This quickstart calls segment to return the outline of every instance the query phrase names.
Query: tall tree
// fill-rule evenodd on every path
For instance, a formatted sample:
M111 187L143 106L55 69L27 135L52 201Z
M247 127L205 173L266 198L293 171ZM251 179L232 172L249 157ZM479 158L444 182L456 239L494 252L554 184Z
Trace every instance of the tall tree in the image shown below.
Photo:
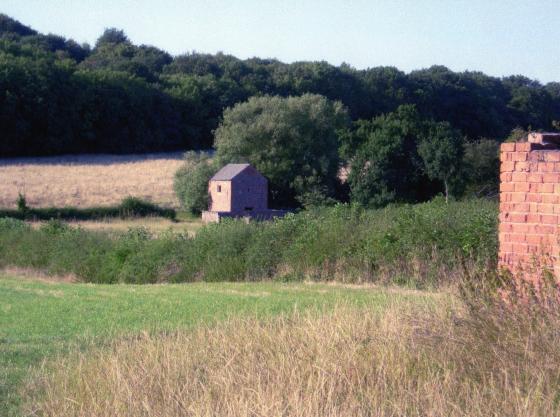
M334 196L337 185L339 164L337 131L348 126L349 121L347 113L341 103L331 101L320 95L306 94L300 97L254 97L225 111L223 119L215 134L216 157L219 164L249 162L269 179L272 203L278 206L292 206L298 204L306 204L311 197L316 202L319 196L326 198Z
M194 214L199 214L208 208L209 201L208 190L208 183L210 179L216 172L215 165L207 154L203 153L189 152L185 154L185 161L181 168L176 172L174 180L174 190L177 195L181 205L184 209Z
M244 60L223 53L211 54L191 53L175 57L155 47L133 44L122 30L111 28L106 30L93 48L54 34L42 34L5 15L0 15L0 108L1 156L52 154L72 152L125 152L173 149L208 148L213 145L213 135L224 110L253 96L278 95L285 97L306 94L321 94L330 100L341 101L359 128L344 135L356 142L345 140L344 157L352 158L370 133L371 119L393 112L401 105L415 104L420 118L447 121L466 136L468 144L484 137L501 140L516 126L531 130L549 129L560 122L560 88L558 83L541 84L522 76L499 78L476 72L455 72L439 65L407 74L387 66L358 71L347 64L335 66L325 62L299 62L287 64L274 59L253 58ZM410 195L429 196L429 190L420 189ZM398 200L409 194L398 191ZM416 170L406 174L417 179ZM423 179L419 185L427 186Z
M453 129L448 122L440 122L438 123L430 123L427 132L418 145L418 152L424 163L424 170L428 177L433 180L438 180L443 183L446 202L447 202L451 191L450 186L459 184L463 154L462 136L457 130Z
M348 178L352 200L368 207L381 207L394 202L412 202L427 199L433 193L429 179L424 175L422 162L417 150L418 142L423 135L424 123L414 106L410 105L399 106L395 112L375 118L368 122L361 122L356 133L358 137L350 139L359 147L350 161L350 172Z
M500 142L490 139L483 138L477 141L464 143L464 169L467 189L466 191L476 196L493 196L497 195L499 186L499 164L500 166L499 154Z
M97 39L95 47L98 48L104 45L109 44L115 44L126 43L130 44L130 42L124 31L116 28L106 28L101 36Z

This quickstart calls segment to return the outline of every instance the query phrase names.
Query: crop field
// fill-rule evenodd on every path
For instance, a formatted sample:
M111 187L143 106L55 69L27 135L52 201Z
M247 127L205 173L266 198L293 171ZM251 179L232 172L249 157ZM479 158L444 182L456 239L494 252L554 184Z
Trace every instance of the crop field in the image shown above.
M52 157L0 159L0 207L14 208L19 193L24 194L30 207L64 207L69 206L83 208L87 207L117 205L126 196L138 197L163 206L176 207L178 203L173 191L173 177L182 162L182 152L138 155L81 155Z
M441 299L441 295L403 290L390 290L371 287L349 287L330 285L263 283L231 283L175 285L99 285L72 283L24 271L0 272L0 389L0 415L15 414L20 403L25 384L32 373L29 369L38 367L45 358L55 358L75 349L102 345L114 338L143 334L152 336L214 323L239 317L261 319L295 311L313 310L320 311L329 310L340 304L362 306L375 310L383 309L392 304L425 303L429 305Z

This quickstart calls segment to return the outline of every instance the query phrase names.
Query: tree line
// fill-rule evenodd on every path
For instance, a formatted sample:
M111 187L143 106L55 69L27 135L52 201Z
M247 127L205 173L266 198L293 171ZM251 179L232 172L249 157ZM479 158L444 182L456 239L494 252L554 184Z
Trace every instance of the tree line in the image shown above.
M498 142L489 138L467 142L462 133L446 121L442 122L422 116L414 105L401 105L395 111L366 120L351 121L347 108L339 101L333 101L316 94L304 94L296 97L255 96L224 111L223 118L215 132L215 152L212 157L204 153L190 152L185 155L185 163L175 175L175 190L184 208L196 214L207 209L209 199L207 185L211 176L227 163L250 163L268 178L269 184L269 205L279 208L308 207L330 205L339 201L356 203L366 207L382 207L392 203L412 203L428 200L442 193L446 201L451 197L457 198L467 194L496 194L498 185ZM524 135L520 129L514 135Z
M133 44L121 29L107 28L92 47L52 34L44 35L4 15L0 15L0 156L50 155L68 153L124 153L158 151L216 149L213 159L199 154L188 154L185 165L176 176L176 190L185 208L197 213L207 205L206 184L210 176L225 163L250 162L269 179L269 201L273 207L295 207L331 204L337 201L351 201L367 207L380 207L393 203L425 201L440 193L446 198L472 194L492 194L497 191L498 143L508 137L516 139L530 130L559 128L560 114L560 83L543 84L522 76L496 78L477 72L454 72L441 66L405 73L389 66L358 70L344 64L336 67L325 62L299 62L288 64L272 59L238 59L230 55L190 53L174 57L157 47ZM346 168L347 178L342 180L340 168Z
M66 153L119 153L198 149L208 149L214 145L214 132L218 127L224 110L255 96L300 96L306 94L318 94L344 105L353 124L351 134L357 141L367 133L376 118L395 112L402 106L413 106L417 118L440 122L461 136L461 141L476 142L481 138L504 139L514 128L551 129L555 120L560 120L560 83L543 84L523 76L492 77L479 72L454 72L441 66L405 73L393 67L380 67L358 70L346 64L334 66L324 62L299 62L287 64L274 59L241 59L221 53L212 55L193 52L174 57L157 47L133 44L121 30L107 29L91 47L57 35L43 35L4 14L0 16L0 156L52 155Z

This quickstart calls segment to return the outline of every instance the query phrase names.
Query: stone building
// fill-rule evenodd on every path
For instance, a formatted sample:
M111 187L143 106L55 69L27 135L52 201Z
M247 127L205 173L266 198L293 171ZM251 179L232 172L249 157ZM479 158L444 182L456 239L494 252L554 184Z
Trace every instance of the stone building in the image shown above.
M208 187L209 203L208 211L202 212L202 219L206 222L219 222L221 218L227 217L240 218L267 219L284 215L285 211L268 209L268 180L249 164L228 164L221 169L210 179Z
M523 275L530 278L538 278L544 268L559 277L560 269L559 221L560 217L560 134L550 133L530 133L527 142L505 143L501 145L499 237L499 266L513 272L523 269Z

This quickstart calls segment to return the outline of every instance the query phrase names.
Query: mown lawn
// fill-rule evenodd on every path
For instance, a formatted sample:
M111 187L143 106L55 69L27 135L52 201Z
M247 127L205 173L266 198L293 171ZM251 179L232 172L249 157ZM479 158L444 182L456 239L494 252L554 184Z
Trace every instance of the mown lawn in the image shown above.
M298 309L316 309L320 311L345 303L366 306L381 310L393 303L421 303L432 304L443 296L433 293L366 287L357 288L322 284L244 283L207 283L164 285L105 285L68 283L0 274L0 415L16 415L19 402L19 391L30 369L49 357L66 352L70 347L93 342L101 343L117 336L147 331L151 333L190 327L199 324L207 324L241 315L263 318Z

